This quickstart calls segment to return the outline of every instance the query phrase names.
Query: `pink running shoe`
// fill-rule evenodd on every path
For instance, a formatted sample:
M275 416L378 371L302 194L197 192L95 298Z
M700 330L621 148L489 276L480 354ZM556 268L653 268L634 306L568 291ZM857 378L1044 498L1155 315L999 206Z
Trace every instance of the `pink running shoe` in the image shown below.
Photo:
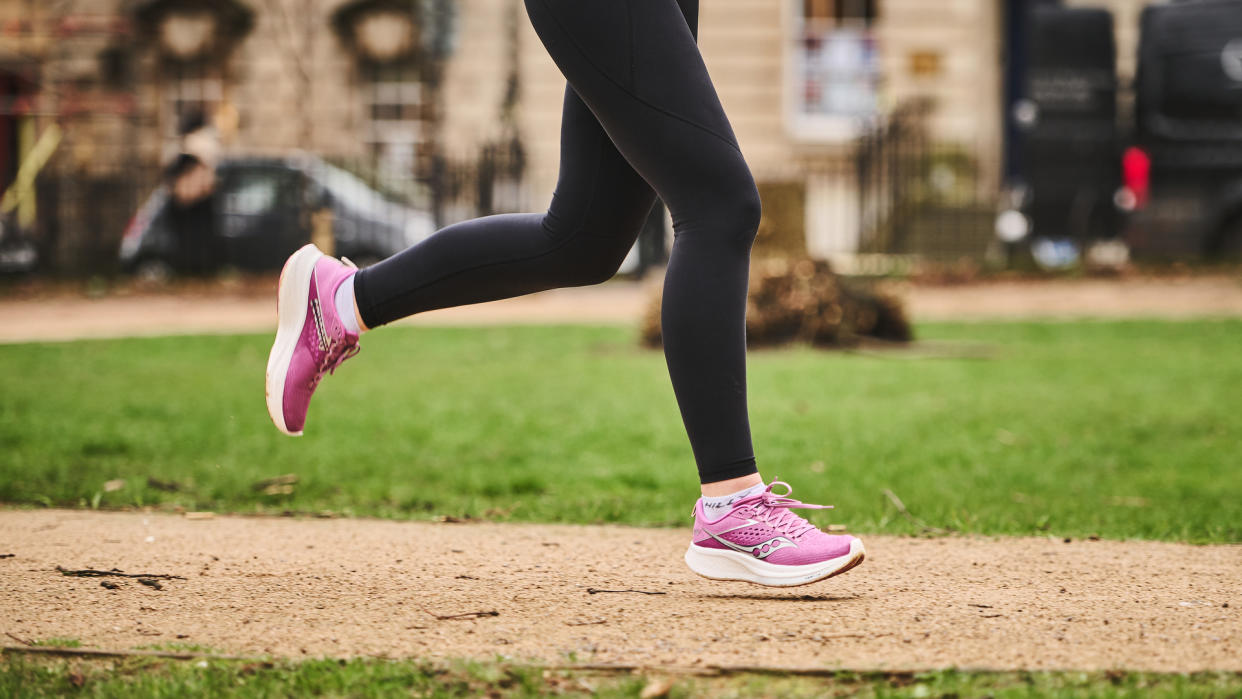
M270 417L280 431L293 436L301 436L312 395L322 378L358 352L358 336L345 328L336 310L335 295L337 288L356 272L356 268L326 256L314 244L307 244L292 255L282 268L278 290L278 328L266 369L266 399Z
M792 508L823 509L830 507L808 504L786 497L793 490L786 482L774 481L761 493L738 501L728 513L713 522L707 519L700 500L694 508L695 525L691 544L685 555L686 564L698 575L715 580L739 580L767 586L783 587L810 584L845 572L861 563L865 555L863 544L858 538L846 535L828 535L793 512ZM777 495L772 491L777 485L786 487L785 495Z

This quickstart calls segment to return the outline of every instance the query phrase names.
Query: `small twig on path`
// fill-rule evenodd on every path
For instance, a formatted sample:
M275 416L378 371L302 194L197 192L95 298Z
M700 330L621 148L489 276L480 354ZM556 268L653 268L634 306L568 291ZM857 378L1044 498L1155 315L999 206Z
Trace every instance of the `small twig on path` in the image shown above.
M587 593L593 595L599 593L636 593L648 595L664 595L668 593L661 591L647 591L630 589L618 590L587 588Z
M14 558L16 554L10 553L3 553L5 554L0 554L0 559Z
M19 637L9 632L5 632L5 635L27 646L34 646L33 642Z
M128 574L118 569L107 571L88 569L70 570L58 565L55 568L65 576L80 577L112 577L135 578L157 579L172 580L185 580L186 578L181 576L168 574Z
M892 633L867 634L865 633L846 633L844 634L823 635L817 640L831 640L853 638L869 639L896 635Z
M495 519L508 516L521 506L522 502L519 502L508 508L491 508L483 512L483 518Z
M989 614L987 615L981 615L980 619L981 618L987 619L994 618L1002 617L1005 615L1001 614Z
M600 625L607 623L607 619L600 619L595 621L573 622L565 622L565 626L577 627L577 626Z
M423 611L439 620L451 620L477 618L492 617L499 616L499 612L494 610L490 611L469 612L451 615L439 615L429 611L424 608Z
M195 652L140 650L107 650L88 648L66 648L35 646L26 647L14 647L8 646L0 647L0 652L18 652L22 653L77 657L148 657L187 660L230 660L263 662L265 658L215 654Z
M979 608L988 609L992 608L992 605L979 604L972 603L967 605L970 606Z
M901 514L917 526L922 527L924 532L928 532L944 534L951 532L953 530L934 527L929 525L924 521L910 513L899 497L890 489L885 488L883 492L890 502L897 510Z
M843 670L827 667L768 666L756 665L700 665L696 666L625 664L583 663L539 666L544 670L555 671L607 673L611 674L656 673L687 676L730 676L747 674L835 678L842 676ZM902 670L879 671L875 674L891 679L909 679L915 677L915 672Z
M137 580L141 584L152 588L156 590L162 590L163 586L157 580L146 578L141 578Z

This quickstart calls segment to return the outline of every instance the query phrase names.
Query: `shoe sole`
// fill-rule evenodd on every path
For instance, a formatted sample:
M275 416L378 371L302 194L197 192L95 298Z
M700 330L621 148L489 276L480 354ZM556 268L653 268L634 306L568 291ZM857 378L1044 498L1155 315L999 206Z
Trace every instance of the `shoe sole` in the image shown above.
M294 253L283 266L279 279L277 301L278 327L267 365L265 385L266 399L269 415L275 425L282 433L292 436L302 436L302 431L293 432L287 429L283 411L283 401L286 378L293 355L305 324L307 306L309 298L309 283L316 264L323 255L313 244L307 244Z
M691 545L685 555L685 561L692 571L704 578L722 581L741 581L769 587L793 587L811 584L842 574L861 564L865 558L865 549L860 539L853 539L849 552L841 556L818 563L799 566L784 566L761 561L748 554L722 549L712 549Z

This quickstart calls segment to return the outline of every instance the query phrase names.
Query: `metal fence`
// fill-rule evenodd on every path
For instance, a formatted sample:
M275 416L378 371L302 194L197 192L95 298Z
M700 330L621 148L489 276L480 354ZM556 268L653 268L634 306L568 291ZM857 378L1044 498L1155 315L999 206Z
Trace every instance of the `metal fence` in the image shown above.
M757 256L813 256L838 261L842 270L856 266L859 274L905 269L913 259L941 262L978 261L998 250L993 232L998 202L995 167L990 170L978 154L989 152L986 147L940 142L931 136L930 120L935 116L935 106L928 100L913 100L867 122L851 141L820 145L788 163L783 169L756 172L765 215L754 250Z
M109 168L76 174L50 173L38 178L35 190L38 215L32 230L23 230L12 218L5 221L15 237L20 237L32 245L35 253L33 271L71 276L82 276L110 272L116 269L121 238L143 197L154 189L159 173Z
M856 172L859 197L859 252L917 256L932 260L977 259L985 256L995 241L992 232L996 209L995 187L984 180L976 155L961 146L937 142L930 138L928 124L935 107L929 100L914 100L900 106L891 115L869 128L856 144Z
M445 225L478 216L537 208L527 188L527 159L519 141L483 145L472 152L435 155L415 171L394 174L369 157L321 157L305 154L222 157L211 199L192 206L177 206L167 170L131 165L135 160L121 147L83 162L71 144L64 146L35 182L38 216L27 230L5 219L8 246L21 239L34 247L37 273L80 276L125 272L202 274L228 268L276 269L288 251L308 240L361 263L391 255ZM761 254L815 255L807 230L815 207L836 219L827 224L845 229L858 253L909 256L939 260L983 257L991 246L996 197L983 179L974 155L964 149L937 143L929 137L930 102L916 101L903 105L841 150L841 156L787 173L757 173L766 216L756 249ZM665 261L667 222L660 207L651 216L627 271L634 272ZM815 190L807 183L818 174L828 185Z

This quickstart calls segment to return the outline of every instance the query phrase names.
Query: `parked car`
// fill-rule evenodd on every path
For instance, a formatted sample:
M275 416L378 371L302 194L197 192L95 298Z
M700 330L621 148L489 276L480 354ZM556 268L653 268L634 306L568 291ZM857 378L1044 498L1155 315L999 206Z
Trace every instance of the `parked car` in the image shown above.
M1020 167L1003 194L1004 209L997 220L997 234L1007 243L1027 242L1035 260L1044 267L1062 267L1076 264L1082 251L1097 240L1117 237L1120 223L1113 198L1121 184L1118 157L1121 149L1117 125L1117 82L1113 20L1111 13L1102 9L1040 5L1033 7L1029 18L1023 89L1024 98L1015 103L1011 117L1020 135Z
M1209 257L1242 258L1242 4L1236 0L1190 0L1149 6L1142 13L1135 91L1135 145L1124 155L1125 193L1119 200L1132 208L1125 239L1137 254L1176 256L1203 254Z
M361 265L387 257L429 236L436 229L432 214L389 200L353 174L313 157L266 158L242 157L222 160L216 167L214 192L204 200L184 207L174 202L167 184L159 186L139 208L125 231L120 250L121 264L130 271L157 275L190 272L207 272L227 266L248 270L278 270L291 252L311 240L313 213L330 210L334 254L349 257Z

